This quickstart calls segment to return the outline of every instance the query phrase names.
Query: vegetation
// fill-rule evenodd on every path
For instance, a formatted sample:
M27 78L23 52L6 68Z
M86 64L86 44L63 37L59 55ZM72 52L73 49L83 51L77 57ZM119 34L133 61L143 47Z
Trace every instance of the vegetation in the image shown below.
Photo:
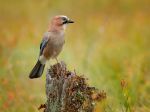
M94 87L90 87L87 83L86 81L88 80L82 76L77 76L79 75L75 73L77 72L72 72L68 70L66 64L63 62L59 63L58 63L52 66L48 70L46 74L46 94L47 98L46 102L39 107L39 110L43 108L44 112L94 112L95 104L98 100L99 102L106 99L106 93L103 91L98 90Z
M38 112L39 105L46 100L45 91L45 72L41 79L31 80L27 77L30 71L36 62L39 52L39 45L44 32L47 30L48 22L52 16L61 14L66 15L74 20L76 24L69 25L66 31L66 42L63 51L59 57L59 60L63 60L71 71L75 69L77 73L81 74L84 73L89 80L90 85L94 86L100 90L104 90L107 94L107 99L99 103L96 108L96 112L146 112L150 111L150 55L150 9L148 0L92 0L73 1L69 0L65 0L61 1L57 0L53 1L49 0L0 0L0 68L0 111L5 112ZM50 65L57 62L55 60L51 60Z

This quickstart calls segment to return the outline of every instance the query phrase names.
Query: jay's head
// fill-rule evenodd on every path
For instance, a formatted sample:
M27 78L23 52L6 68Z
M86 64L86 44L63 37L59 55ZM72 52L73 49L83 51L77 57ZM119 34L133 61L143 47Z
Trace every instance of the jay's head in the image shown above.
M58 29L56 28L61 29L65 29L66 25L72 23L74 23L74 21L70 19L66 16L62 15L57 16L53 17L50 24L51 28L55 28Z

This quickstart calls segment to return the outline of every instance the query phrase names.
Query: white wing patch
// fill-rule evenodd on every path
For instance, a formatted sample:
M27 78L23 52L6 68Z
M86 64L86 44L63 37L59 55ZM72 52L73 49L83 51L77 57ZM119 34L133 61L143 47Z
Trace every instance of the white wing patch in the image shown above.
M45 55L41 55L39 58L39 62L40 60L41 64L45 65L43 64L46 64L47 59L43 56Z

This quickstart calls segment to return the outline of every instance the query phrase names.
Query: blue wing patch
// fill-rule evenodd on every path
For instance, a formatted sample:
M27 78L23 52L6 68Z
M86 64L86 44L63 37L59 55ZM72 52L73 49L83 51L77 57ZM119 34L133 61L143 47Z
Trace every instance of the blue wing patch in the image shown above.
M40 55L42 55L43 51L47 44L49 39L48 37L44 37L40 45Z

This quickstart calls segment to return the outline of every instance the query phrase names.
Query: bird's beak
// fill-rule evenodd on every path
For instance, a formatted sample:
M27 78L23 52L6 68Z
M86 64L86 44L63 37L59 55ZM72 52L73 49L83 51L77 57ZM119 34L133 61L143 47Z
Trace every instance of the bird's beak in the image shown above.
M74 21L70 19L66 22L69 23L74 23Z

